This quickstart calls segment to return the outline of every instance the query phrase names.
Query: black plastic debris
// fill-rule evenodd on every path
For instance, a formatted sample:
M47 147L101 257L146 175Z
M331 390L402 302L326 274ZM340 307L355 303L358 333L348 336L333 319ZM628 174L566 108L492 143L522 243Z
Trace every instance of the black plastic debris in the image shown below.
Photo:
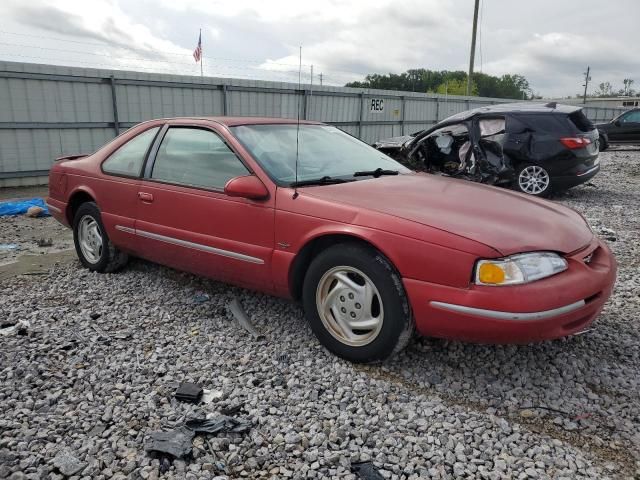
M95 320L101 317L102 314L101 313L93 312L94 313L90 313L90 318L93 320Z
M184 426L177 429L165 432L155 432L151 434L151 437L145 446L145 451L169 455L175 458L182 458L190 455L192 451L192 441L195 436L195 431Z
M250 421L236 419L225 415L221 415L211 419L191 419L186 422L185 425L173 430L164 432L155 432L151 434L150 438L145 445L145 451L156 454L160 460L160 467L165 469L168 459L165 457L178 458L182 458L190 456L192 452L192 441L196 434L215 434L220 432L231 433L245 433L249 431L252 425Z
M53 245L53 242L51 238L42 238L36 240L36 245L39 247L49 247Z
M237 404L228 406L221 409L220 411L222 415L229 416L234 415L238 413L243 409L244 405L244 403L239 403Z
M375 466L369 461L365 462L355 462L351 464L351 471L357 475L359 479L368 480L384 480L384 478L379 472Z
M241 420L224 415L221 415L217 417L209 419L191 419L186 422L185 426L197 433L202 433L213 434L221 432L238 433L245 433L249 431L251 427L251 423L245 420Z
M159 471L162 475L170 470L171 464L170 458L164 455L161 455L159 459L160 463L159 467Z
M203 389L199 385L192 383L184 382L177 389L175 394L175 398L182 401L193 403L199 403L203 393Z

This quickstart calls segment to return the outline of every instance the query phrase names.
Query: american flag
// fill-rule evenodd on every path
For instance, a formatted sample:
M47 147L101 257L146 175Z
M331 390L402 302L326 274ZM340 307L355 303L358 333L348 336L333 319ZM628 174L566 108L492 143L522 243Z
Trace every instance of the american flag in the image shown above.
M202 57L202 53L201 36L201 32L200 32L197 46L193 53L193 56L196 62L200 62Z

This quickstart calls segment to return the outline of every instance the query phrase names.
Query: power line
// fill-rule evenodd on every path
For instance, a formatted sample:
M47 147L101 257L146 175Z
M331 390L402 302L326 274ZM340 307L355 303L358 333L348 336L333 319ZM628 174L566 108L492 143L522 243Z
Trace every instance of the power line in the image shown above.
M29 34L0 30L0 34L14 35L39 39L44 40L52 40L90 46L107 47L118 48L135 52L139 52L144 54L157 53L168 55L173 55L191 57L192 51L187 49L183 52L175 52L159 50L142 49L111 44L106 40L102 43L71 40L55 37ZM298 64L287 63L270 61L271 60L257 59L227 58L203 56L203 58L216 61L223 61L243 63L265 63L271 65L298 67ZM13 45L34 48L39 48L39 45L31 45L11 44ZM304 68L310 66L310 64L303 64Z
M155 59L151 58L131 57L122 56L106 53L91 52L85 51L66 49L27 45L4 42L0 42L1 45L12 47L23 47L41 50L59 52L69 54L73 54L95 56L105 58L111 58L119 61L124 60L128 60L136 62L149 62L155 64L165 64L175 66L192 66L196 64L189 62L180 62L159 58ZM269 72L288 73L297 73L297 70L288 70L276 69L272 70L257 65L253 67L243 66L231 66L222 64L218 62L217 65L219 68L240 70L253 70ZM5 55L22 56L47 59L47 57L38 57L8 52Z

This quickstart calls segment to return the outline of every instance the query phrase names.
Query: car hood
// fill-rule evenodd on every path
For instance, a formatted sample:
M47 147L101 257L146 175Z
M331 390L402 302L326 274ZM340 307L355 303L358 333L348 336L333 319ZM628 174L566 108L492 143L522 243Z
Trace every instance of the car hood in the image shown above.
M413 139L415 137L408 135L404 135L406 136L401 136L388 138L379 140L372 145L377 148L385 148L394 147L399 148L407 142Z
M482 243L505 255L531 251L554 251L564 253L574 252L588 245L594 236L583 218L575 211L557 204L500 188L487 186L467 181L426 174L408 174L340 184L305 188L303 193L331 202L350 205L359 209L366 209L393 216L442 230Z

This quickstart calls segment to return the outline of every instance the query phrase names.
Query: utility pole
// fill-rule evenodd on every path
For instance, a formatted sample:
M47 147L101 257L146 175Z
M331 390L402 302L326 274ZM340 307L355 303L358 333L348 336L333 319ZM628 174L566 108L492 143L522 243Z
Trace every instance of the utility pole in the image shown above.
M466 91L466 95L471 96L472 78L474 67L475 51L476 43L477 23L478 19L479 1L481 0L475 0L474 12L472 33L471 48L468 74Z
M324 85L323 84L323 74L322 71L319 75L319 78L320 86Z
M584 89L583 100L583 104L586 104L586 100L588 84L591 79L589 75L590 71L590 67L588 65L587 70L585 73L585 80Z

